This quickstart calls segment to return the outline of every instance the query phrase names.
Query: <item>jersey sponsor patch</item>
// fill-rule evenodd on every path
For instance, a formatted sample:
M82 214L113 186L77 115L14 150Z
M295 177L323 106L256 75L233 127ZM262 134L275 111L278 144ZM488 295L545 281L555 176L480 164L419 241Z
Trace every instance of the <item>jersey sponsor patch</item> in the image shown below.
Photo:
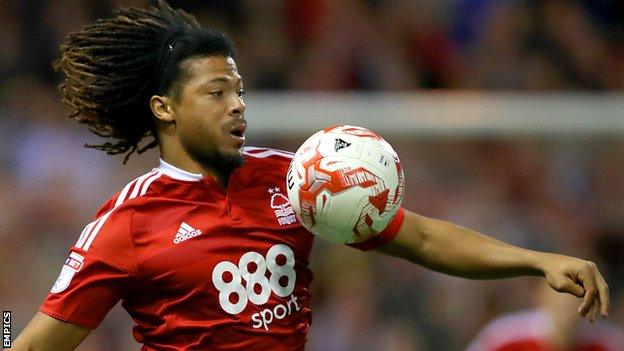
M219 292L219 302L221 307L226 313L235 315L244 311L248 304L263 306L268 303L272 293L280 297L291 297L287 302L266 308L259 312L254 313L251 317L251 324L254 329L263 328L268 331L271 323L275 320L279 320L301 310L297 297L293 294L297 277L294 267L295 263L294 253L288 245L278 244L271 247L268 251L266 257L255 251L250 251L241 256L239 262L222 261L213 268L212 280L215 287Z
M80 271L84 264L84 257L76 252L70 252L70 254L62 268L60 273L51 290L51 293L59 293L65 290L69 285L74 275L79 271Z

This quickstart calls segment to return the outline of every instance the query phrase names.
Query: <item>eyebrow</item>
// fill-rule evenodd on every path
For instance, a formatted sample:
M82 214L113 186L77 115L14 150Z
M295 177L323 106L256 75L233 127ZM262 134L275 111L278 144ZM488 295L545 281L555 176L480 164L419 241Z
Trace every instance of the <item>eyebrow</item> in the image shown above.
M220 76L210 80L209 81L205 83L207 84L209 83L220 82L228 83L232 80L224 76ZM237 84L242 82L242 78L237 78L235 81Z

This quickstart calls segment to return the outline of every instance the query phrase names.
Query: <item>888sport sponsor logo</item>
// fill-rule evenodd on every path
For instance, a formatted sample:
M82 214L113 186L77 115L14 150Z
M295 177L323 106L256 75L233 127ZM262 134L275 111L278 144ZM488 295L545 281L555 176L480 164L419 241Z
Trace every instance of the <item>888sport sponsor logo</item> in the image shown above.
M217 264L213 270L212 275L213 284L219 292L219 302L222 309L229 314L238 314L245 310L249 302L260 307L267 303L272 293L280 297L287 297L293 293L296 281L296 273L294 269L295 260L293 250L286 245L280 244L271 247L268 251L266 257L255 251L248 252L242 255L237 264L229 261L223 261ZM253 328L262 328L269 330L269 324L276 319L282 319L300 310L296 296L292 295L286 303L274 306L253 314L251 318Z

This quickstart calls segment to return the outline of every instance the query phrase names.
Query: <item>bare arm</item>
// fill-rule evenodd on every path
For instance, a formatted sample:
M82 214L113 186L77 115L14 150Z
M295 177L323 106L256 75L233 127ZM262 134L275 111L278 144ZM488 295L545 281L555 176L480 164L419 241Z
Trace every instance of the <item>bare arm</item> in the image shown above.
M414 262L436 271L472 279L486 279L510 277L525 275L544 276L551 287L557 291L585 298L578 311L583 316L589 315L590 322L594 320L599 313L603 316L608 316L608 287L594 263L567 256L533 251L517 247L445 221L425 217L405 210L404 223L393 241L381 247L378 251Z
M40 312L37 313L22 332L17 338L12 346L12 350L19 351L66 351L74 350L88 335L92 329L87 328L68 323L58 320Z

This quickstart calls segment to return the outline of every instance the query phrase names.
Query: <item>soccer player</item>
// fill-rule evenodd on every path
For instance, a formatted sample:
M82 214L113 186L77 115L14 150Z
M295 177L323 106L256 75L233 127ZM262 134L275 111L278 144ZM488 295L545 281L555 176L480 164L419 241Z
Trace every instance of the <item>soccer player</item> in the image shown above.
M544 286L540 286L537 292L538 308L504 315L494 319L478 334L465 351L624 351L624 332L620 326L607 323L599 323L593 324L581 323L574 312L574 307L579 299L571 295L563 296L555 293Z
M73 116L95 134L113 140L93 147L111 154L130 154L158 146L161 154L159 166L130 182L105 203L72 246L59 276L38 312L14 343L14 350L73 350L119 301L135 322L133 334L144 350L303 350L311 321L309 286L312 278L308 263L313 236L303 228L289 211L284 186L291 153L265 148L244 148L246 126L243 81L236 66L233 44L225 35L201 28L194 17L161 1L157 7L120 9L111 18L101 19L68 37L56 66L66 75L61 90ZM478 279L531 275L542 275L552 288L584 298L577 312L592 319L608 313L608 288L594 263L579 259L518 248L446 222L400 210L388 227L375 238L353 246L363 250L378 250L448 274ZM152 139L140 146L145 137Z

